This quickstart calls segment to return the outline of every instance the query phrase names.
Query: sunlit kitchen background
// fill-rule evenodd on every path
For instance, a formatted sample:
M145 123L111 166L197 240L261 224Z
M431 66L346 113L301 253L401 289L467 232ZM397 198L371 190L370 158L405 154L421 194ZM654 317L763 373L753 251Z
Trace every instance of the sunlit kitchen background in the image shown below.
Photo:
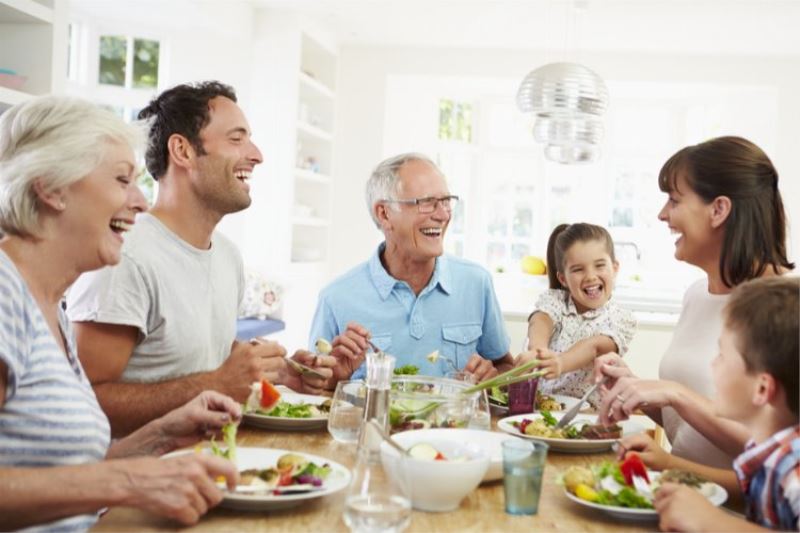
M265 159L251 182L253 202L248 210L225 218L219 229L238 244L251 275L268 281L277 298L269 312L286 326L273 335L292 351L305 345L319 287L368 257L382 238L368 216L363 187L372 168L384 157L407 151L422 151L437 161L448 177L451 191L461 197L446 239L448 251L485 265L492 273L516 352L523 343L527 315L546 278L523 273L520 263L525 256L544 257L548 234L558 222L588 221L610 228L621 264L616 298L636 312L640 325L629 359L640 375L653 375L676 320L684 288L702 272L673 259L673 237L656 216L666 198L657 187L657 174L664 161L680 147L720 135L743 135L763 147L777 166L790 219L790 255L796 262L800 239L800 135L800 1L789 0L0 0L0 111L29 96L54 91L83 96L111 108L129 121L155 93L181 82L216 78L235 87ZM518 110L514 99L522 79L532 70L556 60L587 65L604 80L610 95L597 162L566 165L549 161L531 135L532 119ZM144 175L142 184L151 195L155 184Z

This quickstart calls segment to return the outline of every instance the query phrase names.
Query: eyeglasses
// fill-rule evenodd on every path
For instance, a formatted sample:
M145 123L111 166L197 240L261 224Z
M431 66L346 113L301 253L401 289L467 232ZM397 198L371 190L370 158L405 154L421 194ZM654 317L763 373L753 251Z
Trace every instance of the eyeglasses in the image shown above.
M383 202L395 203L407 205L416 205L420 214L429 214L435 212L440 204L447 212L451 212L454 206L459 199L458 195L447 195L449 196L437 197L430 197L410 199L384 199Z

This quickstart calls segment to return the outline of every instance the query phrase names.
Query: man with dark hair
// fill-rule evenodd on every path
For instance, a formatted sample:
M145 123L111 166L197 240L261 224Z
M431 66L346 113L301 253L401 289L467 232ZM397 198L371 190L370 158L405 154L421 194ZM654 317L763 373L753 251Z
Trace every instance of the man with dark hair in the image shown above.
M233 244L214 229L224 215L246 209L251 203L248 182L255 166L262 162L262 154L252 141L250 128L232 88L217 82L178 85L155 98L138 116L149 121L150 141L146 156L147 167L159 184L158 199L150 212L139 215L124 244L122 261L116 266L83 275L68 293L67 313L76 326L79 357L117 436L125 434L183 404L203 390L214 389L245 402L252 382L264 378L299 389L316 390L322 382L297 375L285 363L286 350L277 343L254 340L248 343L235 343L235 321L244 286L242 258ZM307 352L298 352L294 357L307 362L313 357ZM331 363L333 358L322 358L322 364Z

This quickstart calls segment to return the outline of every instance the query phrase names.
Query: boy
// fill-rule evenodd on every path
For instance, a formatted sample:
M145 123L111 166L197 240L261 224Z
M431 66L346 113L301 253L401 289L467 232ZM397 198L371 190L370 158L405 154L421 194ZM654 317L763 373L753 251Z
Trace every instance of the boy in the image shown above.
M719 341L720 353L713 362L713 376L717 393L714 399L714 407L721 416L741 422L751 428L753 437L747 444L744 452L735 459L733 465L746 505L747 522L714 507L698 491L673 484L666 484L656 493L655 508L659 512L661 529L682 531L759 530L763 527L796 530L800 525L800 428L798 416L798 393L800 318L800 278L772 277L745 283L735 289L725 309L724 325Z

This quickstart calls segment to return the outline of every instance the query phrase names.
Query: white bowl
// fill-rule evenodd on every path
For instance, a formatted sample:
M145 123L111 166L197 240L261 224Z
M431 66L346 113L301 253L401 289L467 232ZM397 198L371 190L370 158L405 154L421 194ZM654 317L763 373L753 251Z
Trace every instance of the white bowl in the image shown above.
M381 444L381 455L382 463L390 479L396 481L404 475L410 486L410 494L412 505L417 510L439 512L451 511L458 508L462 500L480 484L489 466L489 456L482 447L473 443L466 443L457 435L432 437L423 431L417 430L394 435L394 439L403 447L407 449L415 444L424 442L431 445L447 457L460 460L447 460L441 461L417 459L407 457L401 458L399 453L385 442Z
M442 439L453 440L463 443L472 443L482 448L489 457L489 466L483 477L482 482L501 480L503 476L502 461L502 441L518 438L506 433L472 429L450 428L436 428L432 429L411 430L418 434L421 442L425 442ZM401 439L404 433L398 433L392 436L396 439Z

